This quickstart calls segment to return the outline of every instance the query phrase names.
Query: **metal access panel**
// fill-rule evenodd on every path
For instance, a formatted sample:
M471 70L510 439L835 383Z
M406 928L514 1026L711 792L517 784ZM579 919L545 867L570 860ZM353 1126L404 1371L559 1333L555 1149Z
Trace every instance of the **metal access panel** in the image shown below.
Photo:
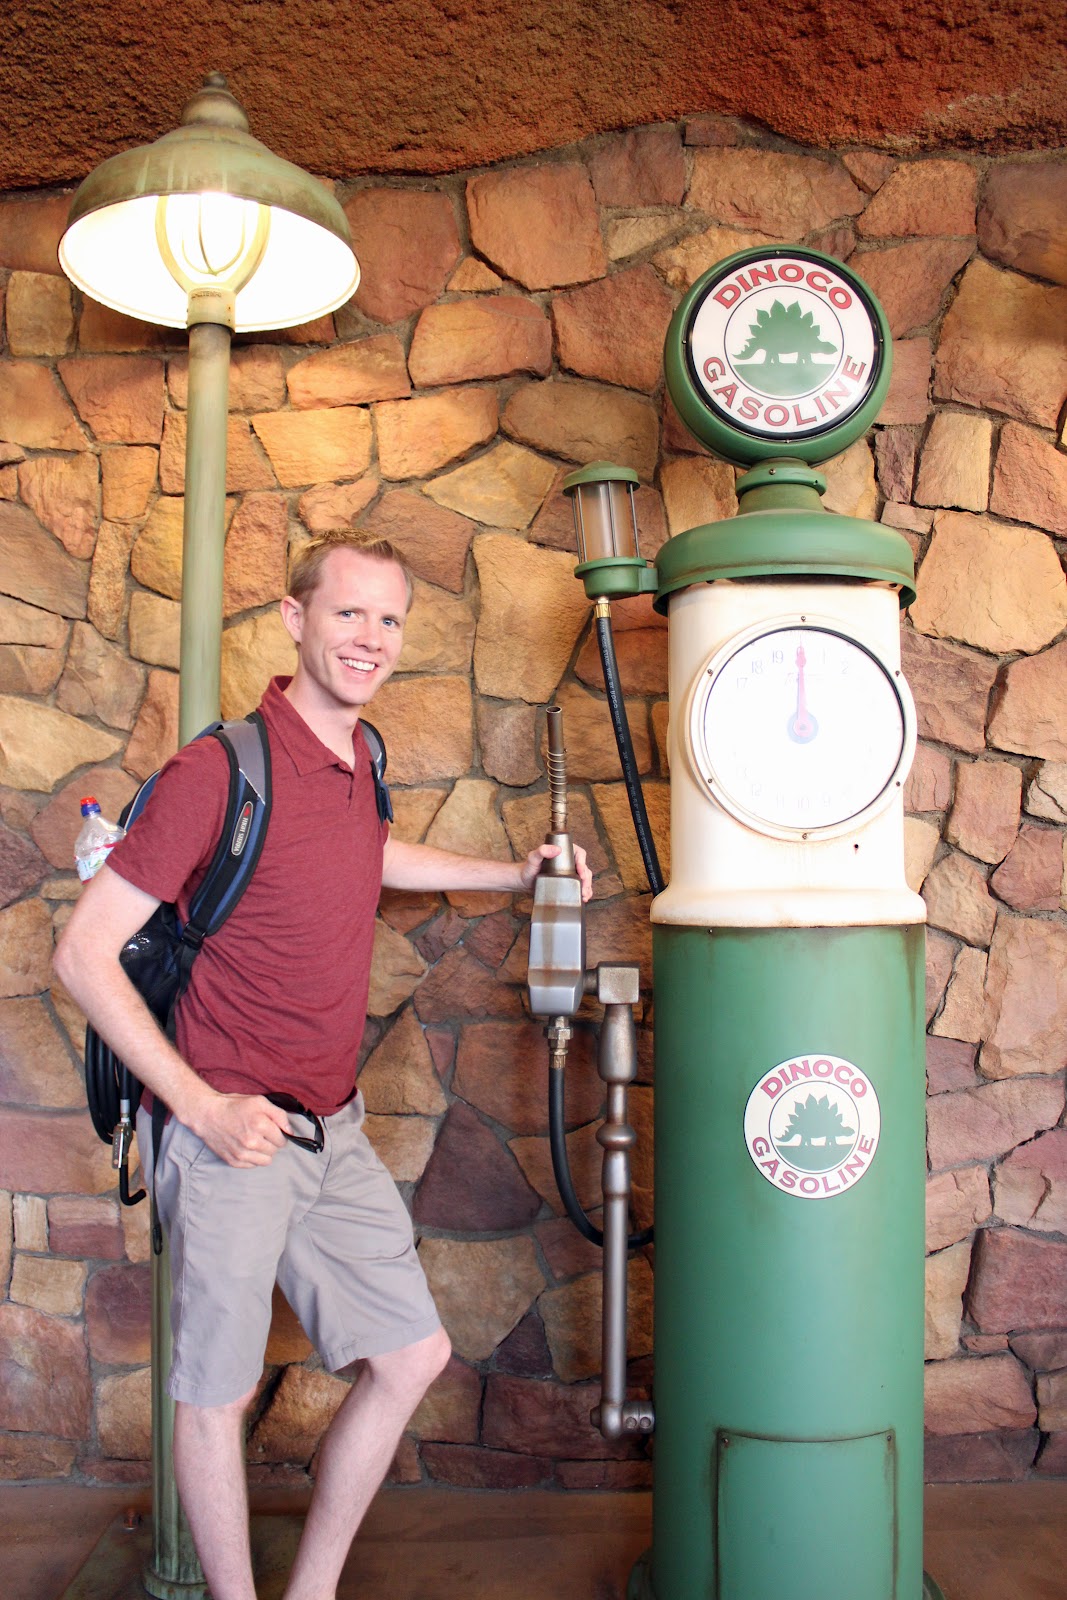
M826 1441L790 1440L719 1431L716 1449L716 1600L826 1600L830 1596L849 1596L851 1600L898 1600L896 1573L896 1455L892 1432Z

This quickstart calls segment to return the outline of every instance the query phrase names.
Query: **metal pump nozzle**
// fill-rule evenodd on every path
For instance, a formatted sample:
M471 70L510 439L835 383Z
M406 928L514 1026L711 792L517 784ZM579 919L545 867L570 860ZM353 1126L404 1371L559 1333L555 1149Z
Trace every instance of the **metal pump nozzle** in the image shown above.
M548 769L551 805L551 826L545 842L559 846L560 854L545 863L535 882L528 980L531 1013L536 1016L562 1018L575 1015L583 999L585 972L585 933L580 880L576 874L573 847L567 827L566 763L560 707L553 706L548 709Z

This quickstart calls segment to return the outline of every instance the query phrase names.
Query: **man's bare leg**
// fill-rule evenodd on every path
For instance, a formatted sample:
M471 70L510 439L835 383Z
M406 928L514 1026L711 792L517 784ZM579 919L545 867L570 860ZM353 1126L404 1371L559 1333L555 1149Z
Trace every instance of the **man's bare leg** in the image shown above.
M400 1350L367 1360L364 1370L337 1412L321 1443L315 1489L284 1600L335 1600L336 1586L354 1535L395 1454L403 1430L425 1392L446 1364L451 1350L447 1336L441 1328L433 1336Z
M174 1431L174 1461L178 1491L213 1600L256 1600L251 1566L244 1440L244 1417L255 1390L232 1404L215 1407L201 1407L180 1402L176 1404Z

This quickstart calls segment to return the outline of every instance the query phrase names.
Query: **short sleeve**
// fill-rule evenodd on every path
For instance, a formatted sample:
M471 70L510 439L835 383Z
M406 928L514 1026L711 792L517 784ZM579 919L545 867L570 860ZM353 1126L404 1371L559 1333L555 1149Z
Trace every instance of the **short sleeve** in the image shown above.
M122 877L157 900L185 903L209 866L224 822L229 783L229 762L219 740L204 736L186 746L162 768L145 808L109 856L108 866Z

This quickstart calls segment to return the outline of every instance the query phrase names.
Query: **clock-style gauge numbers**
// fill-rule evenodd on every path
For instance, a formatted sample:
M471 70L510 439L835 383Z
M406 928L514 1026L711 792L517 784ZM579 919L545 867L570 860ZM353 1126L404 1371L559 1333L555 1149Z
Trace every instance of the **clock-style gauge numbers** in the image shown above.
M806 624L769 629L720 650L704 672L693 704L691 738L697 764L716 801L741 820L762 831L790 836L843 828L885 800L901 774L908 740L910 712L901 680L861 643L831 628Z

